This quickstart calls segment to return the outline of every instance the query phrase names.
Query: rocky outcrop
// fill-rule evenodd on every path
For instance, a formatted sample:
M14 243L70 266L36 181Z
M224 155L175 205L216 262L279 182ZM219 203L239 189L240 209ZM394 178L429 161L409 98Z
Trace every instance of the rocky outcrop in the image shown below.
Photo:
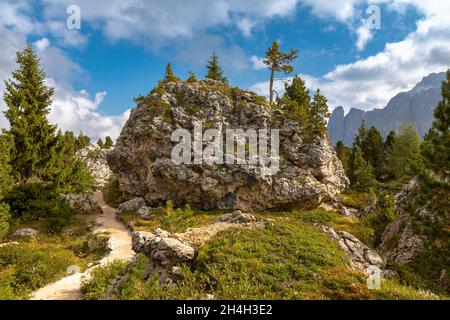
M112 172L110 169L106 158L108 153L110 150L105 149L101 149L97 144L91 144L77 152L77 156L85 163L87 167L95 181L97 189L101 189L107 185L110 180L112 176Z
M132 236L132 248L137 253L143 253L149 257L149 263L147 267L147 276L150 277L157 275L161 284L170 285L181 271L179 265L183 263L192 261L196 258L198 249L204 245L215 236L221 232L237 227L246 228L261 227L266 224L252 215L240 212L235 212L220 216L216 221L208 225L197 228L189 228L185 232L173 234L157 228L154 232L134 232Z
M36 229L30 228L21 228L14 232L12 236L15 237L34 237L38 235L38 231Z
M195 207L207 210L217 208L222 209L257 210L286 208L291 206L314 207L343 190L348 182L341 164L326 136L321 136L309 141L302 135L299 124L286 118L281 111L272 109L265 98L259 97L253 92L228 87L212 80L205 80L192 83L176 82L166 84L156 92L140 100L139 105L133 110L117 142L115 149L108 154L108 163L119 179L121 188L131 194L145 199L147 205L154 207L164 206L167 200L172 200L177 207L187 203ZM280 171L274 175L267 175L267 169L257 165L250 165L248 161L240 165L175 164L171 159L171 152L175 144L171 140L171 134L177 127L193 131L194 124L201 124L206 128L215 128L224 131L228 129L280 129Z
M327 226L319 225L320 229L331 236L347 254L349 258L350 266L356 269L361 271L366 272L369 267L374 266L381 269L385 268L385 262L383 258L376 252L365 245L358 239L350 233L343 231L337 231L332 228Z
M119 215L125 213L136 213L140 215L140 216L144 218L148 218L151 214L151 208L147 207L144 199L142 198L135 198L133 199L123 203L118 206L117 212Z
M413 178L396 196L396 209L399 215L396 220L387 227L382 236L382 242L379 248L380 250L387 259L401 264L405 264L411 261L419 253L423 250L426 239L425 237L416 233L413 228L411 216L403 210L403 205L408 201L417 195L418 185L417 180Z
M104 212L98 202L93 195L75 194L61 194L60 197L65 200L68 204L76 213L85 214L101 214Z
M388 135L391 130L396 130L404 123L410 123L414 125L421 137L430 129L433 121L433 110L442 98L441 93L441 83L445 77L445 73L433 73L426 77L411 90L407 92L400 93L390 100L386 107L382 109L375 109L367 112L353 107L348 114L344 116L344 111L343 107L337 107L333 112L328 123L329 134L334 146L340 139L349 146L353 143L353 139L363 119L368 127L375 126L381 133L384 139Z

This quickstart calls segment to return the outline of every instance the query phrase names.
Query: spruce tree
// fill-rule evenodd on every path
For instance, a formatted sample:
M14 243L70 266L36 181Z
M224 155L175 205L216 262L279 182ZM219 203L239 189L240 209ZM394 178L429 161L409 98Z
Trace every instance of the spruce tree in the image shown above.
M188 74L188 79L186 80L188 83L192 83L197 82L197 79L195 75L192 71L189 71Z
M354 138L353 145L353 146L357 146L361 148L362 148L362 141L366 138L367 132L367 130L364 119L362 121L359 128L358 127L357 133Z
M403 124L387 156L387 163L390 170L390 174L397 179L399 179L404 182L412 177L414 168L420 160L419 158L420 154L420 140L416 129L411 124Z
M15 146L12 157L12 163L14 171L19 175L23 182L30 178L43 168L48 160L47 155L54 141L55 130L55 126L49 124L47 117L52 102L53 88L49 88L44 84L45 72L39 68L39 60L30 44L22 51L17 53L17 61L19 68L12 73L13 80L9 80L5 82L6 88L4 94L4 100L8 108L5 114L10 124L10 132L14 140Z
M431 128L424 138L424 141L421 147L421 153L423 161L423 168L419 174L420 190L421 195L420 200L421 205L427 204L430 210L437 213L441 220L440 225L441 229L450 227L449 217L450 199L450 102L450 69L446 75L446 80L442 84L442 99L434 111L434 121Z
M90 139L88 136L84 135L82 131L80 131L80 133L78 137L76 139L75 144L76 142L76 147L77 151L82 149L86 147L90 144Z
M289 98L291 101L295 101L299 106L304 106L305 110L309 108L311 101L310 93L306 86L305 81L300 77L297 74L293 79L291 83L285 83L285 97Z
M289 74L293 72L292 62L298 57L298 50L292 48L289 53L285 53L281 52L279 46L278 41L274 41L271 46L266 52L265 58L263 62L268 66L271 72L269 88L270 92L270 103L273 104L273 85L275 77L275 73L280 72L287 74Z
M110 149L114 144L112 138L110 136L106 136L104 145L103 146L104 149Z
M382 138L380 132L376 128L372 126L366 133L364 138L361 142L361 148L363 155L364 159L370 163L374 169L377 177L381 177L383 170L382 162L383 158L383 143Z
M371 164L366 161L363 157L361 149L356 145L352 150L351 160L352 164L350 179L351 184L352 188L359 191L366 192L371 188L376 185L376 182L374 174L374 170Z
M174 75L171 64L169 62L166 67L166 71L165 74L163 81L163 82L167 83L172 82L176 82L180 80L179 78Z
M3 198L12 187L13 183L12 170L11 166L10 166L11 154L13 147L13 138L8 134L4 132L4 133L0 135L0 239L4 238L8 234L10 217L9 208L7 204L3 202Z
M223 83L228 85L228 80L226 76L225 77L224 72L218 61L218 57L213 51L213 53L209 61L208 61L206 66L207 70L207 75L204 77L206 78L222 82Z
M352 149L348 148L341 140L337 142L335 150L337 156L341 162L346 173L348 174L349 168L349 161L351 150Z
M103 138L99 138L97 141L97 145L102 149L104 148L104 143L102 139Z
M327 128L327 120L330 116L329 109L326 97L321 94L319 89L317 89L316 93L311 104L310 103L310 108L308 113L309 115L309 119L315 133L322 133L326 132Z
M56 145L51 149L49 159L44 170L46 177L46 181L51 181L53 189L58 193L83 193L90 190L94 187L94 181L86 166L76 155L77 150L76 143L76 139L71 131L64 133L58 132L56 136Z
M291 83L285 82L285 92L282 98L278 100L278 104L282 109L286 111L286 115L290 118L298 121L303 125L307 120L307 113L310 108L311 99L309 93L309 91L306 87L305 83L299 76L295 76Z

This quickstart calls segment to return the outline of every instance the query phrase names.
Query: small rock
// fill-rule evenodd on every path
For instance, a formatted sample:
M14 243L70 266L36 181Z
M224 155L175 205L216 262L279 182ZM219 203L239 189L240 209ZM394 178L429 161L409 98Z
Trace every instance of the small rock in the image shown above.
M242 213L241 211L237 210L232 213L226 214L223 215L218 218L217 222L232 223L241 224L254 222L258 221L256 217L250 214Z
M19 243L17 242L6 242L8 243L4 243L0 244L0 248L12 245L19 245Z
M103 210L94 196L90 195L76 194L61 194L60 197L66 201L69 205L76 213L87 214L102 214Z
M35 237L38 233L38 231L34 229L30 228L20 228L22 229L18 229L15 233L14 231L13 237Z
M127 213L137 213L141 208L146 207L145 199L141 198L135 198L131 200L130 200L119 205L117 211L118 214Z
M326 233L330 235L348 255L350 260L350 265L354 268L362 271L366 271L369 266L375 266L381 269L385 268L385 262L383 258L376 252L365 245L358 239L350 233L343 231L337 231L331 227L320 225L315 225L320 228Z
M386 269L387 270L383 270L381 274L382 276L382 278L387 279L398 277L398 273L397 272L392 270Z
M146 219L150 219L151 215L152 217L152 212L151 208L144 206L145 207L141 207L137 212L142 218Z

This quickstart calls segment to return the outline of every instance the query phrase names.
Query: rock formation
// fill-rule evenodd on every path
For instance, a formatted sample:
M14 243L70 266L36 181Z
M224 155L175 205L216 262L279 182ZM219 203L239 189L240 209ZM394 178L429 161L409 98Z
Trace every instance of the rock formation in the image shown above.
M349 257L350 265L352 268L365 272L370 266L374 266L383 269L385 266L385 262L383 258L377 253L366 246L361 241L351 234L347 232L343 231L337 231L330 227L320 225L321 230L330 235L339 245Z
M106 156L110 150L105 149L101 149L98 145L90 144L85 148L77 152L77 156L84 162L89 170L95 181L97 189L101 189L107 185L112 175L112 173L107 162Z
M412 179L396 196L396 209L399 214L396 220L387 227L382 236L382 242L379 249L387 259L401 264L405 264L409 262L419 253L423 250L424 244L426 237L419 235L414 231L412 224L412 220L410 216L402 207L407 201L413 198L417 195L418 184L416 179Z
M76 213L85 214L101 214L104 212L98 202L93 195L77 194L61 194L60 197L65 200L68 204Z
M282 111L272 109L265 98L259 97L253 92L229 87L212 80L203 80L191 83L181 81L168 83L140 101L132 111L129 119L124 127L115 147L107 156L109 165L118 178L122 189L135 196L144 198L148 206L154 207L163 206L167 200L172 200L176 206L188 203L194 207L207 210L215 208L248 210L278 209L294 206L313 207L331 198L344 189L348 182L340 162L327 138L320 136L309 142L302 135L299 124L286 118ZM230 129L280 129L280 171L270 177L262 167L248 164L239 165L175 164L171 159L172 147L171 134L177 127L193 131L194 124L203 123L203 128Z
M351 145L358 128L364 119L367 126L375 126L381 133L384 139L388 135L391 130L396 130L404 123L410 123L414 125L418 131L421 138L430 128L433 121L433 110L442 98L441 93L441 83L445 77L445 73L433 73L426 77L411 90L407 92L400 93L390 100L386 107L382 109L376 109L366 112L360 109L352 108L348 114L344 116L344 107L339 107L334 110L328 124L329 134L334 146L340 139L347 145Z
M198 249L204 245L220 232L239 227L243 228L264 227L265 221L260 221L252 215L238 211L220 216L215 222L199 228L189 228L185 232L173 234L157 228L154 232L134 232L132 235L132 248L137 253L143 253L149 257L149 263L147 267L147 276L151 276L158 275L160 283L166 285L172 284L174 279L180 271L179 265L183 263L192 261L196 258Z

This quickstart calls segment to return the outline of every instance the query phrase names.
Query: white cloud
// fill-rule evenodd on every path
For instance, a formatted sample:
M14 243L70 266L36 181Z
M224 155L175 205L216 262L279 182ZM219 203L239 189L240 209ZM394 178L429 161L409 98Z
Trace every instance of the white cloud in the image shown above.
M53 79L47 79L48 85L55 87L55 95L51 110L49 117L50 122L57 124L63 131L72 131L77 134L82 130L84 134L89 136L94 139L100 137L104 138L108 135L115 139L118 137L122 128L129 116L130 109L121 114L116 116L107 116L100 113L98 109L106 96L106 92L100 92L96 93L94 99L84 89L78 92L66 87L61 87L56 84Z
M364 49L367 43L373 39L373 34L372 30L367 27L368 26L364 24L358 28L356 32L358 37L356 45L358 50L360 51Z
M109 39L114 40L129 39L139 41L143 38L157 44L162 39L176 39L180 37L194 37L198 33L214 27L223 26L236 26L246 36L250 35L252 30L256 23L278 16L286 16L293 13L299 0L248 0L244 1L238 0L219 0L215 1L203 0L180 1L176 0L156 0L152 1L140 0L130 0L125 2L121 0L108 0L106 6L104 1L79 0L77 2L81 9L82 21L86 21L95 27L101 28ZM74 0L43 0L46 5L46 17L50 20L60 20L61 14L68 5L72 4Z
M37 40L34 44L35 46L38 51L44 51L50 46L50 42L48 38L43 38L39 40Z
M404 5L415 5L420 12L424 14L424 18L418 22L416 30L401 41L394 43L388 43L382 51L372 56L344 65L338 65L331 71L319 78L307 77L306 82L313 83L314 87L319 87L329 100L329 104L331 108L341 105L347 108L354 107L370 110L376 107L384 107L390 98L402 91L409 90L425 76L433 72L441 72L450 68L450 21L447 16L450 11L450 1L426 0L413 0L383 1L372 0L371 3L386 2L391 9L402 9ZM254 84L253 89L260 90L264 93L268 92L268 84ZM344 13L352 10L344 10L340 15L347 17ZM348 1L348 3L357 1Z
M70 130L77 134L81 131L93 138L104 137L108 135L116 139L129 115L129 110L117 116L109 116L101 114L98 110L106 95L106 92L98 92L93 99L85 90L76 91L71 88L70 84L76 75L85 74L83 70L59 49L51 46L50 40L43 38L34 43L37 53L41 60L41 66L47 74L46 84L55 88L55 94L49 117L50 122L57 124L62 131ZM23 49L26 44L26 37L15 30L9 30L0 24L0 37L2 41L0 48L0 79L5 80L11 78L11 72L17 68L15 60L16 52ZM2 112L7 109L4 101L0 98L0 129L9 127L9 124ZM3 93L4 89L3 81L0 81L0 92Z
M253 68L256 70L261 70L267 68L267 65L264 64L264 58L259 57L255 56L251 56L250 59L253 65Z

